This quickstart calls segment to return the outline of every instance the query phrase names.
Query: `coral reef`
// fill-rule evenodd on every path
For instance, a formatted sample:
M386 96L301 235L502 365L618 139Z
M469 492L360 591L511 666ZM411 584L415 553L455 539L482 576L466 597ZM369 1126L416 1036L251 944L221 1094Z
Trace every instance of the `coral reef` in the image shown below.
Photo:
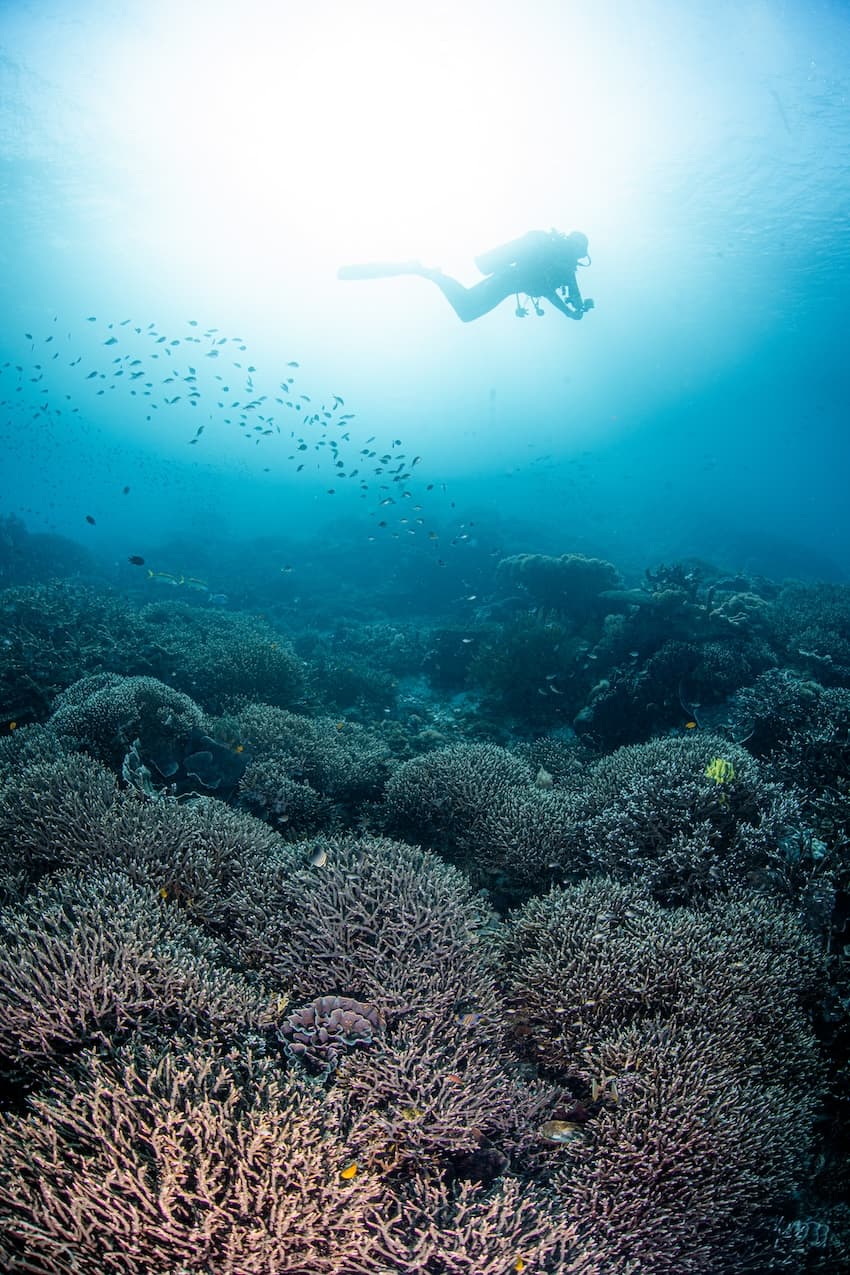
M304 664L281 634L262 619L248 615L223 613L181 605L149 604L139 612L148 646L154 655L156 673L193 698L208 712L221 713L229 701L239 696L260 699L271 704L293 707L303 702L306 691L306 672Z
M565 1143L556 1182L567 1214L581 1220L582 1241L604 1265L658 1272L737 1270L748 1243L754 1268L767 1261L778 1235L782 1208L810 1168L814 1121L824 1074L809 1017L824 972L824 954L791 913L751 894L716 903L704 911L662 908L639 888L599 879L531 899L513 918L501 944L502 966L519 1043L551 1076L568 1081L576 1097L575 1136Z
M336 803L349 803L378 796L389 769L390 751L374 732L356 723L323 717L305 717L265 703L243 702L237 709L218 723L219 730L236 739L266 766L294 781L308 784L318 794Z
M557 1272L573 1275L831 1275L850 1264L850 865L850 588L774 583L694 561L663 565L625 582L611 563L573 553L517 554L502 526L473 530L451 516L427 551L411 547L401 594L379 543L367 565L340 536L307 561L278 540L242 568L234 545L198 547L198 570L230 595L175 589L176 578L110 562L108 578L132 582L126 598L93 582L45 582L46 563L65 552L0 519L0 639L0 1268L40 1275L213 1271L228 1275L462 1275ZM156 555L164 564L195 552L190 542Z
M23 903L0 912L0 1057L16 1070L30 1070L92 1047L112 1051L130 1036L166 1038L178 1029L222 1036L261 1024L268 996L222 965L221 952L181 912L118 873L92 871L82 880L70 874L54 875L38 887Z
M240 801L246 810L267 822L286 838L295 840L333 827L333 803L314 789L305 779L300 761L288 755L272 755L249 763L240 784ZM300 775L297 780L288 771Z
M7 870L18 873L22 889L52 869L71 868L84 873L95 869L124 872L134 883L162 894L168 902L190 909L194 921L214 933L226 932L234 916L234 900L239 883L252 874L256 863L277 849L281 840L263 823L212 798L199 798L187 803L161 796L147 801L134 788L119 789L115 775L93 759L75 754L49 757L51 735L42 728L30 728L15 738L16 765L0 787L0 833L9 847ZM25 746L33 729L39 731L37 746Z
M75 1072L58 1077L49 1095L32 1099L27 1117L8 1116L0 1127L0 1251L7 1268L47 1275L70 1269L83 1275L115 1270L137 1275L168 1271L211 1270L263 1275L268 1272L364 1273L375 1266L365 1219L385 1194L379 1178L365 1171L346 1181L339 1176L349 1158L346 1146L323 1121L321 1096L307 1083L237 1045L224 1052L190 1040L167 1051L137 1045L105 1060L93 1052L83 1056Z
M658 898L670 903L685 902L730 888L770 862L788 831L802 823L802 809L794 792L774 783L750 754L721 736L703 732L686 736L671 736L642 744L624 746L591 764L571 785L574 820L563 839L564 869L606 873L643 880ZM713 765L719 758L729 769Z
M456 859L479 882L500 893L550 878L553 865L560 870L565 840L570 834L575 815L571 795L561 790L552 791L529 763L494 744L469 744L440 749L403 763L388 780L385 793L387 826L402 834L426 839L433 848Z
M850 685L850 589L849 585L825 583L809 584L788 583L779 593L774 610L777 635L783 644L789 665L805 675L814 676L824 685Z
M579 624L591 617L605 615L605 606L598 598L603 591L616 588L620 581L619 573L611 563L568 552L556 558L541 554L522 554L505 557L498 564L496 575L497 584L503 587L520 588L528 597L531 604L546 611L555 612Z
M129 652L140 647L138 618L124 600L108 591L76 583L54 582L5 589L0 595L0 621L5 636L0 651L0 718L15 718L19 723L45 719L58 692L84 676L105 671L126 672Z
M569 724L583 702L594 679L585 656L589 644L573 635L564 623L527 616L513 621L492 632L483 634L473 651L466 680L468 685L482 692L481 711L484 715L512 720L523 730L538 731L547 727Z
M482 1037L498 1032L494 976L476 942L482 930L496 923L491 910L462 874L433 856L402 843L382 838L346 836L287 846L256 865L237 904L239 911L234 942L242 963L289 991L294 1005L323 994L341 994L377 1007L388 1020L396 1014L452 1021L462 1005L472 1007L489 1021L478 1026ZM320 864L310 866L318 848L322 851Z
M151 677L127 677L105 673L82 679L72 684L57 697L50 723L56 733L90 755L117 769L134 742L138 741L141 755L167 780L176 774L184 757L194 750L194 743L204 723L203 712L188 696Z

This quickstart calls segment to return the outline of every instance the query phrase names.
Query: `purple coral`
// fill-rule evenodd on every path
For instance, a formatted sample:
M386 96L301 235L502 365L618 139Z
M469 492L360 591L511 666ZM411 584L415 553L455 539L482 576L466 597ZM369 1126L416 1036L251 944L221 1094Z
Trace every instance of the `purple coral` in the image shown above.
M248 1275L344 1275L374 1270L366 1228L371 1211L386 1211L386 1191L376 1175L363 1171L344 1181L339 1173L350 1157L344 1141L326 1119L322 1096L307 1080L236 1044L224 1051L191 1039L173 1042L171 1050L137 1045L107 1060L94 1051L81 1055L75 1073L59 1074L49 1093L30 1099L27 1114L8 1116L0 1125L0 1267L37 1275L176 1272L202 1271Z
M332 1070L345 1055L359 1046L369 1046L383 1034L384 1020L379 1008L346 997L335 995L325 995L296 1010L287 1017L280 1030L292 1053L305 1062L321 1070Z

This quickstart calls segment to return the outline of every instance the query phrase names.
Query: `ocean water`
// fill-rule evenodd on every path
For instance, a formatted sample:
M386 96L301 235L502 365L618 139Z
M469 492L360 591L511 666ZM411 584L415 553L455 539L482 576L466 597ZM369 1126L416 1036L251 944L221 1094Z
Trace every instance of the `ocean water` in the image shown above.
M850 8L840 0L493 0L489 2L48 0L0 5L0 269L0 838L13 848L0 880L4 911L0 1006L35 1004L9 971L40 951L38 915L95 916L94 896L119 899L110 870L178 917L172 941L281 1008L221 1014L236 1045L290 1076L333 1149L320 1209L357 1226L375 1247L306 1239L294 1265L243 1238L193 1257L186 1221L168 1271L253 1272L716 1272L848 1269L846 1080L827 1082L847 1047L848 785L850 781L850 362ZM0 1045L5 1130L0 1141L0 1253L15 1271L94 1271L105 1243L117 1271L165 1271L155 1224L136 1250L108 1210L64 1251L46 1218L2 1184L29 1172L20 1112L150 1046L182 1058L172 1019L127 1009L136 1037L80 1012L58 1047L22 1013ZM681 1142L693 1214L721 1219L663 1243L641 1230L646 1201L609 1226L604 1205L635 1170L624 1125L647 1140L646 1111L674 1109L667 1031L686 1035L693 1111L733 1104L706 1162L734 1161L728 1199L693 1149L715 1116ZM753 1064L745 1029L707 1011L686 977L651 1003L663 1098L648 1096L620 1030L653 1034L628 1005L555 1048L563 1004L595 1005L593 981L675 949L678 923L720 952L721 984L742 997L740 959L767 990L751 1016ZM515 297L463 324L433 281L408 270L354 281L337 275L349 264L418 262L471 286L482 280L474 258L533 229L587 234L577 284L594 303L579 323ZM390 974L328 923L339 960L320 978L322 955L275 955L274 925L298 931L287 879L303 881L318 934L320 872L358 916L410 918L421 905L435 953L474 990L413 982L429 1008L413 1012ZM205 864L225 840L225 869L166 868L170 851L108 850L79 813L97 781L165 827L191 824ZM353 999L361 1016L348 1044L303 1066L284 1015L329 996ZM353 1070L354 1112L341 1110L339 1074L388 1048L405 1082ZM801 1073L789 1078L761 1018L784 987L790 1007L783 1037ZM571 951L560 986L544 973L592 908L603 918ZM418 1047L445 1085L435 1094L405 1068ZM469 921L454 950L436 921L456 908ZM55 1171L54 1215L68 1204L64 1162ZM751 1141L736 1160L730 1128L751 1121ZM799 1146L783 1151L783 1120L800 1120ZM659 1217L687 1208L661 1183ZM599 935L618 916L633 950ZM227 1051L195 1022L195 1050Z
M229 543L268 533L315 539L340 518L367 557L375 503L312 456L299 475L289 458L293 414L266 400L280 432L255 440L217 402L250 401L243 367L255 365L253 396L276 395L291 359L301 363L295 388L320 403L339 393L353 415L346 467L369 437L419 455L418 486L445 485L460 512L475 507L531 528L517 534L638 568L692 554L727 568L842 581L847 571L844 315L847 292L847 17L843 4L571 5L353 6L317 5L311 14L276 5L176 5L5 5L2 13L4 226L3 386L3 510L118 558L193 527L196 506ZM430 283L416 278L341 284L335 270L348 261L418 258L474 283L474 256L529 229L554 227L588 234L593 265L579 279L597 309L578 325L553 314L516 320L510 301L477 323L462 326ZM206 331L245 338L241 370L221 351L230 394L206 374L194 411L182 399L168 408L161 370L183 371L211 340L149 363L148 324L171 340L184 338ZM138 356L155 387L143 402L115 372ZM432 495L425 519L442 530L450 514ZM116 346L104 346L110 325L130 319ZM187 450L198 424L204 440Z

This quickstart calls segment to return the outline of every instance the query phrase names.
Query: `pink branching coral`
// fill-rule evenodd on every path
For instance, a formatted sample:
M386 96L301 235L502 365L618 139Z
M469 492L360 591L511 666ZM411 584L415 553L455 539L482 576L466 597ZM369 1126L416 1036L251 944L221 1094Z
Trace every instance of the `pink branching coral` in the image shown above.
M278 986L289 987L295 1004L323 988L376 1008L387 1021L371 1047L347 1051L334 1072L328 1096L351 1145L368 1162L385 1166L451 1162L480 1148L479 1137L493 1141L499 1152L493 1158L529 1153L531 1131L553 1105L553 1093L522 1082L502 1057L505 1025L488 944L496 919L458 870L400 842L364 836L320 842L325 862L316 867L293 867L299 847L289 847L278 872L260 880L241 917L238 950L242 959ZM325 991L320 1004L330 1005L332 992Z
M265 1006L271 998L222 965L217 945L193 926L184 913L120 874L92 872L83 879L59 873L41 884L23 903L0 912L0 1055L16 1069L41 1068L93 1044L110 1051L131 1035L163 1038L179 1029L206 1034L231 1034L241 1029L258 1028L266 1021Z
M486 1189L468 1182L448 1184L439 1176L422 1174L397 1186L397 1213L393 1216L379 1215L371 1219L374 1270L401 1275L503 1275L523 1271L530 1275L556 1271L560 1275L603 1275L607 1270L577 1244L578 1227L543 1189L515 1177L505 1176ZM639 1275L636 1266L617 1266L617 1275Z
M344 1059L327 1098L346 1132L346 1141L365 1162L389 1168L444 1164L458 1168L488 1148L490 1164L482 1166L481 1180L499 1176L511 1162L536 1163L540 1145L536 1130L555 1105L557 1095L551 1086L519 1077L501 1051L478 1037L475 1022L402 1021L377 1048Z
M563 848L574 821L573 803L566 792L546 790L535 782L539 768L493 744L471 744L440 749L402 764L388 782L385 793L389 825L403 834L426 839L437 849L455 855L483 881L500 873L527 884L547 876L547 865L563 858Z
M120 789L114 775L99 762L78 754L66 755L57 745L54 757L43 738L38 747L18 750L15 768L0 783L0 837L10 848L9 865L32 880L55 867L70 867L81 873L94 870L123 871L133 882L164 893L166 900L191 907L192 920L219 934L228 927L232 913L231 897L238 884L268 855L280 845L280 840L266 824L209 797L182 804L164 796L146 801L133 789Z
M530 900L512 919L501 949L507 994L521 1044L551 1074L565 1081L593 1114L570 1141L552 1153L564 1163L556 1179L565 1209L582 1223L582 1243L597 1253L601 1268L623 1269L629 1260L654 1275L759 1269L778 1235L778 1206L800 1186L809 1165L814 1116L824 1077L808 1014L823 975L824 956L791 912L753 894L715 902L702 910L661 908L644 889L600 879Z
M291 846L257 864L239 904L235 944L240 960L280 986L289 988L293 1004L335 992L378 1007L388 1020L400 1014L450 1021L463 1005L481 1015L480 1035L493 1037L499 1012L493 971L483 951L482 935L497 923L495 916L462 874L434 856L400 842L380 838L347 836ZM321 864L308 865L317 850L323 852Z
M641 744L623 746L595 762L570 783L574 822L564 838L563 857L565 868L577 865L624 879L639 879L664 903L687 903L728 889L765 865L784 831L800 819L800 806L794 794L771 781L763 766L742 748L707 731L688 737L668 737ZM718 760L727 767L718 780L713 773Z
M366 1275L374 1270L374 1243L364 1223L387 1193L377 1177L365 1169L346 1180L340 1173L350 1160L347 1148L323 1119L321 1094L308 1083L247 1052L219 1053L191 1042L164 1055L156 1049L138 1049L108 1061L92 1053L83 1058L77 1075L58 1078L49 1095L32 1099L28 1116L6 1116L0 1124L0 1258L4 1269L47 1275L73 1271L75 1275L150 1275L154 1272L212 1271L224 1275Z

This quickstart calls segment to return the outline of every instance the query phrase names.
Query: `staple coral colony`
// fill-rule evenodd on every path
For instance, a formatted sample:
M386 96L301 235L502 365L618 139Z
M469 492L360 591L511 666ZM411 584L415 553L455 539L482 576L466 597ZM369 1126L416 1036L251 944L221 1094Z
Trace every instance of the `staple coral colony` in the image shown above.
M0 1267L32 1274L341 1275L542 1272L594 1275L838 1272L850 1261L847 1158L850 775L850 589L726 577L706 566L659 567L628 583L610 562L515 552L493 566L473 608L431 623L373 613L341 629L307 588L299 619L165 601L46 573L43 544L10 522L2 594L0 789L0 1068Z

